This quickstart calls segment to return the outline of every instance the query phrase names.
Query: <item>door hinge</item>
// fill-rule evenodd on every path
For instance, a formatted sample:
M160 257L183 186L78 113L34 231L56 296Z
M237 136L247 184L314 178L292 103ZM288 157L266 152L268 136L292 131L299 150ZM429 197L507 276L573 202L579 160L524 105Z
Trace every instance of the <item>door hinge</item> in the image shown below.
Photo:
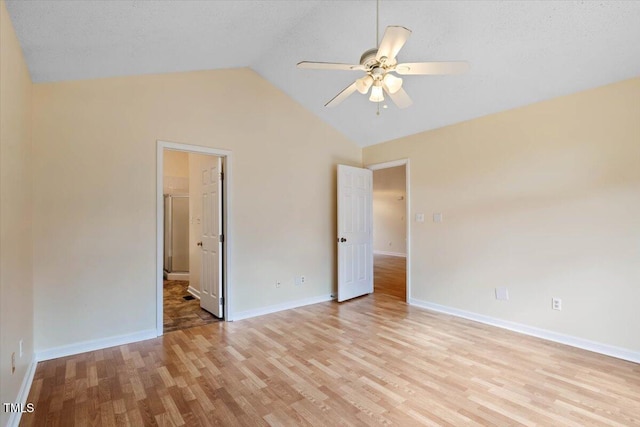
M219 241L220 243L224 243L224 236L222 233L219 237Z
M224 306L224 297L220 297L220 305L223 306Z
M220 172L220 180L224 180L224 172Z

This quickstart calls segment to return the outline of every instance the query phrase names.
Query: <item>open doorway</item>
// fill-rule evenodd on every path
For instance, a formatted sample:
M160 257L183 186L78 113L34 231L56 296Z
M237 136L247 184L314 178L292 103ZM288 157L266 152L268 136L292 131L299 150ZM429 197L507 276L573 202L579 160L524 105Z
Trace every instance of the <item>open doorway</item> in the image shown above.
M369 166L373 171L373 231L374 293L388 295L403 301L408 301L409 294L408 289L409 233L408 166L408 160L399 161Z
M157 333L161 336L165 332L189 328L219 321L227 316L226 261L227 198L225 166L230 164L230 153L215 149L158 141L158 226L157 230L158 240L157 257L158 261L157 308Z

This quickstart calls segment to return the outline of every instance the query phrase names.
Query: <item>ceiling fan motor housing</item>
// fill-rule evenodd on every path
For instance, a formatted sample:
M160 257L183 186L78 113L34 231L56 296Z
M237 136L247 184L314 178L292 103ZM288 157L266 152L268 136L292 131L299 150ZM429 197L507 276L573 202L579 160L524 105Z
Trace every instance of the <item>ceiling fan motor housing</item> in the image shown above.
M378 49L377 48L373 48L364 52L361 56L360 60L360 64L364 66L369 70L371 69L378 64L378 60L376 58L377 53Z
M385 74L386 74L386 70L382 67L377 65L370 70L370 74L374 79L375 80L382 80Z

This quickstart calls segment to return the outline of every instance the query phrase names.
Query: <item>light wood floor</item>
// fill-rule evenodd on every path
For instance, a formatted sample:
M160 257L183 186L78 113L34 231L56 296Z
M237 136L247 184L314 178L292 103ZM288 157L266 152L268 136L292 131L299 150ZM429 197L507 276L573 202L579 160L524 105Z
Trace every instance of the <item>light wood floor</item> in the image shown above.
M397 298L402 301L406 301L406 259L401 257L397 257L385 255L374 255L374 292L386 294Z
M380 292L343 303L328 302L236 322L221 322L165 334L161 338L39 363L28 401L35 404L36 412L24 415L20 425L100 425L154 425L289 426L436 425L459 426L465 425L624 426L640 425L640 365L544 341L473 322L408 306L396 297Z

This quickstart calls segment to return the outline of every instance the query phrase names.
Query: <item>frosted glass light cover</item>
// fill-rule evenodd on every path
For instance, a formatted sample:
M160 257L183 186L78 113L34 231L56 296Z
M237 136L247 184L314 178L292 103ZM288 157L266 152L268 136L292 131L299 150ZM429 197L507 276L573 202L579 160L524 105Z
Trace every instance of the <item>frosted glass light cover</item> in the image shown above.
M369 100L373 102L380 102L384 101L384 98L382 86L376 86L375 84L372 88L371 93Z
M389 73L385 75L383 80L385 85L387 89L390 94L394 94L399 91L402 86L403 80L403 79L395 76Z

